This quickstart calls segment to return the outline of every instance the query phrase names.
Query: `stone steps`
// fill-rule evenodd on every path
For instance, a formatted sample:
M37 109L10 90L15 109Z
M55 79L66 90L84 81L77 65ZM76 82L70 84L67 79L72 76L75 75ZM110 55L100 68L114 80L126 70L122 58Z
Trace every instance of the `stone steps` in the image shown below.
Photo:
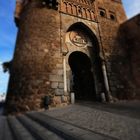
M15 140L12 133L11 129L8 123L7 118L6 118L4 123L5 125L4 130L3 128L3 133L4 135L3 140Z
M133 109L129 106L127 110L126 109L120 110L120 105L113 108L113 105L109 105L112 107L108 107L108 105L100 104L102 105L96 103L91 105L79 105L81 104L70 105L66 107L49 110L42 112L29 112L23 115L13 116L3 117L5 116L0 116L0 140L25 140L23 139L30 140L71 140L116 140L114 139L123 140L125 139L130 140L140 140L140 126L139 109L136 103L138 115L130 115L134 113Z
M16 117L8 117L8 122L11 129L13 135L16 140L26 140L24 139L29 140L35 140L35 139L25 127L18 121Z
M127 105L125 107L119 104L119 103L113 106L113 104L105 104L91 103L91 105L87 105L82 102L81 104L69 105L69 106L57 109L53 109L48 111L43 112L49 116L67 123L73 125L82 129L86 129L86 130L98 133L102 135L103 133L105 136L109 136L120 140L128 139L126 140L140 140L140 114L139 116L140 110L138 104L134 104L132 107L127 101ZM137 116L135 112L134 114L134 109L136 113L137 111Z
M85 129L83 129L74 125L68 123L60 120L58 120L45 114L44 112L40 113L36 113L32 112L33 113L28 113L27 116L29 117L40 124L41 125L49 129L49 130L54 132L65 139L70 140L95 140L93 139L98 140L114 140L116 139L108 136L107 136L92 132Z
M19 121L23 124L32 135L35 135L33 136L40 140L48 140L46 139L50 140L48 139L53 140L62 140L64 139L58 136L58 135L53 132L42 126L36 122L32 120L26 116L23 115L23 116L18 117Z
M115 140L114 138L108 137L107 136L95 133L89 131L75 126L65 122L61 121L49 116L42 112L32 112L24 115L20 115L16 117L14 116L2 117L1 115L0 120L0 140L45 140L95 140Z
M5 119L4 117L0 117L0 140L4 139L3 138L3 135L4 131L3 133Z
M6 117L4 117L0 116L0 140L14 140L12 133L10 128Z

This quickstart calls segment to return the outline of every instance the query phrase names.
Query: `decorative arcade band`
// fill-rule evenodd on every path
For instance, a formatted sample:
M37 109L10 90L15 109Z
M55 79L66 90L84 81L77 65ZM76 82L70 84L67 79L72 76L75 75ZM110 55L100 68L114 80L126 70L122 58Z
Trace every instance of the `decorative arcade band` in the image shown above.
M17 28L19 26L19 22L21 13L24 7L28 2L33 1L31 0L16 0L15 16L15 21ZM57 10L58 8L58 4L57 0L39 0L43 3L41 4L48 6L50 8Z

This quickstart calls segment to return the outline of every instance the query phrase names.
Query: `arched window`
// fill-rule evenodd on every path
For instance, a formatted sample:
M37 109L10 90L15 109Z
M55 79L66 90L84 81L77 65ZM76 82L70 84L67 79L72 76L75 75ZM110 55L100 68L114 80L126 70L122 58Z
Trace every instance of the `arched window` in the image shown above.
M99 15L102 17L106 17L106 11L104 9L100 9L99 7Z
M77 16L78 15L77 12L77 6L75 5L73 5L73 14Z
M105 13L102 11L100 11L100 16L105 17Z
M115 20L115 16L112 14L110 14L110 18L111 20Z
M72 7L70 3L67 4L68 13L71 14L72 13L71 8L72 10Z
M87 11L87 19L91 20L91 13L89 9L85 10Z
M82 17L82 8L80 7L78 7L78 16Z
M67 6L67 3L65 1L64 3L64 12L68 13L66 12L68 12Z
M110 13L110 19L114 21L116 20L116 17L114 13Z
M83 18L87 18L87 15L86 10L87 9L83 8Z
M72 5L73 4L69 3L70 13L71 14L73 14Z
M73 4L71 4L71 14L73 14Z
M95 16L94 11L91 11L91 14L92 20L95 20Z

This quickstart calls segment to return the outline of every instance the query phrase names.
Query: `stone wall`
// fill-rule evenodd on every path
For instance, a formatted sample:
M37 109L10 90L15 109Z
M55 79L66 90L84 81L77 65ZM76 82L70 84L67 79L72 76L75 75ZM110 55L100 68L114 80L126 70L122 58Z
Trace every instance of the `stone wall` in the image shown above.
M62 23L62 28L61 33L63 37L63 42L62 40L63 44L63 50L67 49L68 53L66 56L67 72L67 79L68 77L67 81L68 83L70 82L70 78L69 76L71 72L71 71L68 61L70 54L72 54L72 52L79 51L83 52L83 53L87 54L87 55L91 60L91 62L95 61L91 58L93 58L90 53L94 53L95 56L95 49L97 52L96 47L100 50L100 46L98 46L99 44L98 45L99 37L98 26L96 22L87 20L82 18L80 18L80 19L74 16L68 15L64 13L61 13L62 22L61 25ZM88 33L87 36L91 42L92 39L92 43L91 46L87 47L78 47L74 45L69 44L67 45L66 46L65 39L66 35L68 31L72 26L74 26L76 27L72 29L74 30L73 31L77 30L81 30L82 31L84 35L86 35L88 28L93 34L92 38ZM96 85L96 94L99 94L100 90L99 88L98 90L98 86L99 84L97 80L95 87ZM95 73L94 72L94 77L98 76ZM76 26L74 25L78 25ZM95 35L95 39L94 37ZM95 69L94 70L95 72ZM69 87L68 88L69 90Z
M99 44L100 48L100 55L105 62L106 60L106 64L109 82L110 89L113 95L113 96L117 97L119 93L120 94L124 92L123 90L124 88L123 84L120 79L119 72L114 69L114 64L116 68L117 67L119 62L119 55L120 51L118 50L119 46L117 38L118 34L118 31L120 24L126 20L126 17L121 1L115 1L109 0L111 1L105 0L98 0L91 4L91 9L88 7L93 14L94 12L94 17L93 19L86 16L86 19L83 13L85 13L85 9L86 5L84 4L81 6L77 6L74 2L74 6L73 8L73 3L71 0L70 2L64 1L64 4L62 4L62 13L65 13L62 15L62 19L64 19L62 23L63 30L66 31L67 27L77 22L81 22L88 26L96 36L98 39ZM73 11L71 10L76 8L77 8L78 11L80 7L81 14L79 13L71 12ZM101 15L100 11L104 12L104 15ZM70 10L68 10L69 5L70 6ZM101 92L99 88L98 92ZM87 12L86 10L86 14L87 16ZM98 89L98 85L96 85L97 87ZM71 16L72 18L68 17ZM78 16L79 18L76 17Z
M123 55L123 59L124 57L123 63L121 76L124 77L125 81L126 85L127 84L126 88L127 92L127 97L130 99L140 99L140 54L139 56L140 48L140 38L139 34L140 30L140 15L138 15L133 18L127 21L121 25L120 30L119 39L122 48L119 48L124 52Z
M125 21L126 20L126 16L124 11L123 6L121 2L105 0L98 0L96 6L98 13L99 31L100 32L101 44L104 54L104 58L106 63L107 71L109 82L110 89L113 96L115 97L119 97L120 93L122 95L124 92L124 85L122 82L123 78L120 75L119 69L118 71L117 68L119 67L121 58L120 55L120 45L118 42L118 31L121 23Z
M69 91L69 83L70 79L69 75L70 69L68 62L69 55L75 51L80 51L85 53L90 56L89 52L96 53L98 47L98 54L96 60L101 58L106 61L108 76L110 84L111 90L114 96L117 96L120 89L124 88L122 83L120 81L119 71L114 69L119 63L118 59L121 52L119 48L120 46L117 41L119 25L126 20L126 17L122 5L120 1L110 0L100 0L92 2L86 1L62 0L60 2L57 10L51 9L46 5L42 5L41 1L32 0L26 4L20 15L19 28L16 45L14 56L12 63L11 74L8 89L8 93L6 105L7 112L23 112L31 110L38 110L44 108L44 102L45 96L51 96L51 106L55 107L69 104L70 100L70 92L64 92L64 70L63 64L64 58L66 59L67 75L67 90ZM88 48L82 48L71 46L67 46L65 40L66 35L70 28L77 23L81 25L85 26L85 32L89 30L89 37L92 41L92 49L90 52ZM95 82L97 94L101 92L101 88L100 84L104 82L101 78L98 77L99 66L95 67L94 74L95 78ZM95 61L93 58L91 61Z
M6 106L8 112L12 111L13 112L20 112L30 110L37 110L44 107L43 101L45 96L49 95L52 100L52 106L63 105L69 103L69 97L66 95L64 95L63 88L63 60L60 46L60 19L59 12L55 10L44 7L39 2L33 1L26 5L21 16L20 24L18 34L16 45L15 52L13 60L10 79L9 84L7 100L7 108Z
M40 1L33 0L27 4L24 8L20 16L19 30L18 33L16 45L10 76L9 84L8 89L8 93L6 106L7 112L22 112L32 110L38 110L45 107L43 101L46 95L51 97L51 106L56 107L56 106L65 105L70 102L70 97L69 93L64 93L63 58L63 49L65 49L65 44L64 39L68 29L71 25L77 22L82 22L86 25L98 36L98 31L97 24L94 19L91 15L84 18L83 17L77 18L78 15L71 15L73 14L63 10L63 5L59 5L58 11L54 10L42 5ZM68 67L67 76L69 82L69 76L68 54L67 56L67 69ZM71 48L71 50L69 53L76 50Z

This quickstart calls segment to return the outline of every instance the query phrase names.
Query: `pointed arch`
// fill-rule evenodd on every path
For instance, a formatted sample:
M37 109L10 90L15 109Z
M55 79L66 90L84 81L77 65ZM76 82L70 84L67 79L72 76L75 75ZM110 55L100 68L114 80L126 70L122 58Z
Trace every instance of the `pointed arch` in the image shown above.
M84 71L89 72L88 74L92 75L89 77L93 77L93 82L91 82L93 87L95 87L95 92L98 99L99 94L103 92L105 93L105 87L103 78L102 65L102 60L100 56L100 49L98 39L95 34L89 26L82 22L76 22L69 27L66 34L65 42L68 50L69 50L67 56L67 62L72 54L76 54L71 58L73 58L70 64L71 69L74 73L73 77L77 72L78 71L77 67L79 67ZM82 61L88 64L88 60L87 62L85 57L83 53L85 53L89 58L91 62L91 65L92 67L85 70L83 65L78 66L79 62L78 64L76 63L75 65L75 58L77 63L79 59L80 60L84 60ZM77 81L76 80L75 83L77 82L77 85L79 85ZM76 69L77 70L76 73L74 70ZM77 53L77 51L81 51L79 52ZM78 92L77 90L77 94L78 96ZM83 95L85 95L84 92ZM90 71L87 70L89 70L90 68ZM76 79L77 77L75 76ZM80 54L82 55L79 55ZM90 95L89 96L90 98Z
M82 22L78 22L73 24L68 28L67 32L74 31L75 30L79 31L78 30L85 32L83 33L85 34L89 37L92 42L93 45L94 43L93 51L97 54L99 54L100 50L99 43L97 38L94 32L86 25Z

